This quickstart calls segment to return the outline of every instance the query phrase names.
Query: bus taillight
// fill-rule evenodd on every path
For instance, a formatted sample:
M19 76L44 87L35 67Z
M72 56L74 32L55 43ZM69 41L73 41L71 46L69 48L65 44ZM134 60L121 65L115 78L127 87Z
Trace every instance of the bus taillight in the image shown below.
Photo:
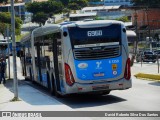
M72 72L69 65L65 63L65 73L66 83L70 86L72 86L75 82Z
M126 80L130 80L131 76L130 61L130 58L128 58L126 62L125 70L124 77Z

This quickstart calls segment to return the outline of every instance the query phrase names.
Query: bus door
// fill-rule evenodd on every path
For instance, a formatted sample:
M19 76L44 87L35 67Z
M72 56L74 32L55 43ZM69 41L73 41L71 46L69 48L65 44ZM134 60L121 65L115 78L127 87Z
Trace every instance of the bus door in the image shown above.
M55 37L53 41L53 55L54 69L54 75L55 77L53 81L52 82L52 86L53 86L55 90L60 91L61 91L60 88L60 82L62 70L61 68L61 64L60 64L62 60L61 61L62 57L61 54L62 54L61 50L61 46L60 48L61 44L60 41L56 38L58 37ZM57 36L58 35L53 35L56 36Z
M40 42L37 42L37 58L36 62L38 71L38 79L44 86L48 87L49 90L50 88L50 81L49 70L48 72L49 66L48 68L49 64L50 60L49 61L49 56L47 56L48 46L48 40L44 40L42 37Z
M42 73L41 68L42 64L40 63L42 63L40 58L41 54L40 56L41 52L40 43L38 41L36 45L37 51L37 56L35 60L36 66L36 67L38 70L37 69L38 73L38 81L42 82Z

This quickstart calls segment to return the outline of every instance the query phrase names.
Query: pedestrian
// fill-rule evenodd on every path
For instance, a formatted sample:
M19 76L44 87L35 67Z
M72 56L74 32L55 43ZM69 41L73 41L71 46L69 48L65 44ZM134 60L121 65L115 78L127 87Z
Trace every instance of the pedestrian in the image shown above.
M5 77L6 63L4 59L5 58L1 58L0 63L0 85L3 79L3 84L7 83L6 82Z

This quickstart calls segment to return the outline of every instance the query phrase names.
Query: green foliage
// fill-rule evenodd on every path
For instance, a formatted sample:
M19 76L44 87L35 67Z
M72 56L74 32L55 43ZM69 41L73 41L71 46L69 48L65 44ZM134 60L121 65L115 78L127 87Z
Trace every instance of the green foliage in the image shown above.
M61 12L62 12L63 6L61 2L51 1L48 1L44 2L35 2L26 4L26 10L34 14L38 13L39 12L44 12L46 14L52 13L55 14Z
M68 5L69 9L73 10L77 10L87 6L88 4L88 0L71 0Z
M68 4L70 0L60 0L64 6L68 6Z
M49 0L51 1L39 2L35 2L26 4L26 10L29 12L33 13L33 20L31 21L38 23L40 25L44 25L44 21L45 21L54 14L61 13L63 9L63 6L61 2L59 1L53 0Z
M61 11L63 11L63 13L69 13L71 11L67 8L65 8Z
M116 20L124 22L129 22L129 21L127 16L122 16L124 17L117 18Z
M5 31L8 25L11 30L11 14L8 12L1 12L0 15L0 27L1 25L0 30L0 32L5 38L4 34L5 36ZM15 33L17 35L19 35L21 31L21 28L20 30L22 22L20 18L19 17L15 17L15 30L16 28Z
M35 14L40 11L42 11L42 9L41 4L43 3L38 2L34 2L32 3L27 3L25 7L28 12L33 12L31 13Z
M101 2L101 0L87 0L90 2Z
M95 18L95 20L105 20L103 18L99 18L97 15Z
M8 2L8 0L0 0L0 4L1 3L7 4Z
M32 23L33 22L35 22L39 24L40 26L45 24L45 22L48 18L48 15L43 12L39 12L33 15Z
M69 3L68 7L70 7L68 8L72 10L76 10L80 9L80 8L77 3Z

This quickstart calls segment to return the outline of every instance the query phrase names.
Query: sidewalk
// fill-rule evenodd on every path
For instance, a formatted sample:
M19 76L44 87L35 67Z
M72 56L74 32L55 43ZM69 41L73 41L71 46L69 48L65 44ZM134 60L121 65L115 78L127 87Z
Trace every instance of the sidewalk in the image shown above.
M53 97L51 97L40 91L32 87L26 83L22 80L19 81L18 86L18 93L20 100L21 101L14 102L10 102L10 101L14 96L13 84L13 80L7 80L5 85L1 84L0 87L0 103L1 105L0 110L3 111L43 111L71 111L73 110L69 107L63 104L58 101Z
M18 93L20 101L13 102L9 101L12 100L14 96L13 87L13 80L8 80L7 79L6 84L0 84L0 111L21 111L37 111L35 112L42 111L75 111L75 110L68 106L60 102L53 96L53 97L46 94L45 93L38 90L29 85L26 81L22 80L19 80L18 86ZM89 118L85 117L81 118L67 117L68 120L74 120L76 119L81 120L79 119L88 120L92 120ZM63 119L60 117L58 117L59 120L59 118Z
M134 64L131 68L131 74L136 77L138 78L142 78L155 80L158 81L156 80L160 81L160 67L159 70L159 74L158 71L158 67L157 63L142 63L142 66L141 63L134 63Z
M21 74L21 67L20 62L18 57L17 60L17 76L19 80L18 81L18 96L20 100L21 101L11 102L11 101L14 97L14 91L13 84L13 80L6 80L6 84L0 84L0 111L39 111L75 111L75 110L68 106L64 104L57 100L57 98L53 96L51 96L35 88L31 85L33 83L28 83L28 82L24 80L24 78ZM13 71L12 67L13 63L12 56L11 58L11 65L10 63L11 69L11 78L13 78ZM81 119L82 118L80 118L69 117L66 119L70 120ZM84 117L82 119L85 120L91 120L90 118ZM59 117L55 119L57 119L61 118L61 119L63 118ZM1 116L0 118L1 120ZM3 118L2 120L4 120Z

